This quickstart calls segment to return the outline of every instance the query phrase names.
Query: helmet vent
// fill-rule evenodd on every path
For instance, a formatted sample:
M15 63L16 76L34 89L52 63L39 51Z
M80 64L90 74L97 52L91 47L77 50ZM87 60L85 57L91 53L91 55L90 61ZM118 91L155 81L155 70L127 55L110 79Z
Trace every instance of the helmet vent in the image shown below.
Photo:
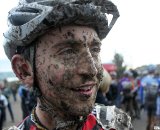
M22 7L22 8L15 10L15 12L10 15L9 18L10 23L11 23L15 26L19 26L24 24L30 21L34 18L40 14L41 10L35 9L34 8Z
M16 13L18 14L11 15L9 18L10 23L14 25L15 26L19 26L25 24L29 21L30 21L38 15L36 14L31 14L33 15L25 13L24 14L20 13L22 14Z
M23 7L18 9L17 8L16 12L20 12L33 13L40 13L41 11L41 10L33 8Z

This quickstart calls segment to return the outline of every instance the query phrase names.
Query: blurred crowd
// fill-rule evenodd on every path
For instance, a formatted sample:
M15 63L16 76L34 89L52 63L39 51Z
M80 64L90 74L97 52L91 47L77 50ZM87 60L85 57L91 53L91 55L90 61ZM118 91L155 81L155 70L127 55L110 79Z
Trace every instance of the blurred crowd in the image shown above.
M142 110L146 111L147 115L147 123L146 130L153 130L155 126L160 126L160 75L158 71L157 70L155 65L149 65L144 71L140 72L131 69L123 72L122 76L118 78L116 73L115 71L109 72L110 78L111 76L111 82L109 77L105 75L104 74L103 80L97 95L96 103L98 103L106 105L114 105L122 109L128 113L132 118L132 120L136 119L140 119L141 117ZM109 82L110 80L110 85L106 84L108 83L103 82L108 80Z
M2 130L4 122L7 120L6 112L8 111L12 122L14 122L14 110L12 108L13 103L11 103L10 99L12 98L15 103L17 100L17 94L20 98L22 114L22 119L26 118L31 112L33 107L36 105L36 99L32 91L31 91L23 84L15 81L14 83L11 83L6 80L8 79L4 79L0 84L0 130Z

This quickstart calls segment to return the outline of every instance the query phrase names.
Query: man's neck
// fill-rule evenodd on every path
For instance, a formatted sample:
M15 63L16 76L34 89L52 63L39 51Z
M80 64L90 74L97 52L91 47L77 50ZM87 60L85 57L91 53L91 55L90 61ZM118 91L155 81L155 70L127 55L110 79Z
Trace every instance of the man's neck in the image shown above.
M40 107L42 107L38 102L35 113L37 117L40 124L45 127L49 130L58 129L62 129L77 130L77 126L78 128L80 121L79 123L76 119L74 120L73 118L69 118L64 115L62 115L62 112L56 111L55 112L54 108L46 108L46 110L45 110Z

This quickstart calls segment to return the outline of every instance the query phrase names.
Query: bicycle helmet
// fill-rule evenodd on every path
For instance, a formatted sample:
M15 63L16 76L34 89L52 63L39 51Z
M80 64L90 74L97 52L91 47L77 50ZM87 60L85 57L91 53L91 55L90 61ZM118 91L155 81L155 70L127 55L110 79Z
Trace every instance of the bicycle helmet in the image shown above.
M12 56L16 53L18 47L24 47L29 45L32 44L35 39L46 32L48 29L53 28L59 27L65 25L71 25L71 24L88 26L93 27L96 31L98 35L101 40L104 39L111 29L119 16L119 13L116 6L110 1L106 0L20 0L18 6L14 8L9 12L8 19L8 30L3 34L4 36L4 49L6 54L11 61ZM114 15L109 25L108 24L107 16L104 14L108 13L106 14L110 14Z
M147 69L149 73L155 72L156 70L156 65L151 64L147 66Z

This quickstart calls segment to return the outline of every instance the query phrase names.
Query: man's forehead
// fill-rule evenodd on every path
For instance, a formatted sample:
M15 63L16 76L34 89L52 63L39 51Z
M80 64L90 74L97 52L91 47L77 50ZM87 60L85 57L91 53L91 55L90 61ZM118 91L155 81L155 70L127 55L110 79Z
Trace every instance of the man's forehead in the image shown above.
M88 38L88 40L100 41L100 40L95 30L92 28L85 26L62 26L64 27L54 29L50 29L47 33L42 36L42 40L44 36L44 38L53 37L54 39L69 40L82 39L86 40L87 36Z
M84 43L86 47L88 43L89 47L91 45L101 45L101 42L95 30L91 28L84 26L66 26L61 28L53 29L49 30L46 34L39 38L38 43L41 43L36 47L40 47L41 45L41 49L48 48L60 49L71 45L73 47L72 45L74 45L74 47L81 45L84 45Z
M58 33L62 34L70 32L81 32L81 34L88 34L90 32L91 33L95 33L93 34L97 36L97 32L92 28L87 26L70 25L68 26L64 26L54 29L50 29L49 32Z

